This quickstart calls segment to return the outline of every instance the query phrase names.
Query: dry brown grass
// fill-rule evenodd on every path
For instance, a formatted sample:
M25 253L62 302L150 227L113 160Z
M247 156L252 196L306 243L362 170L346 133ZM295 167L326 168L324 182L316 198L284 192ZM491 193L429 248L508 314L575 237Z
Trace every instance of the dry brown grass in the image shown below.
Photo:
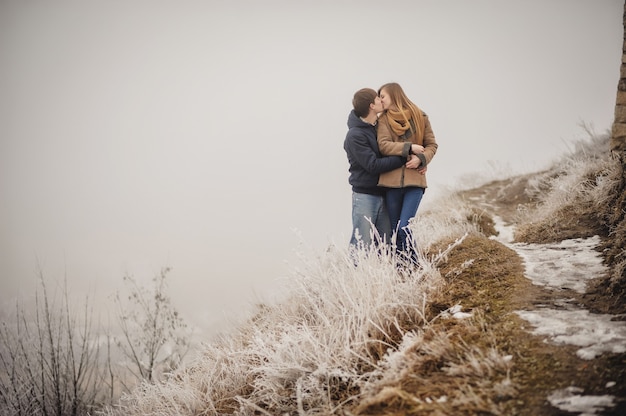
M513 311L529 302L528 297L535 289L523 275L523 267L516 253L499 243L480 234L469 236L452 251L440 269L447 283L433 298L428 313L433 322L420 333L421 339L408 357L409 365L406 376L382 387L355 409L356 414L369 415L447 415L520 414L520 408L538 409L536 404L521 396L525 383L520 377L510 376L527 374L522 364L525 351L520 351L518 339L530 338ZM442 311L461 303L464 312L472 312L473 316L464 320L436 318ZM506 356L512 356L511 363L506 360Z

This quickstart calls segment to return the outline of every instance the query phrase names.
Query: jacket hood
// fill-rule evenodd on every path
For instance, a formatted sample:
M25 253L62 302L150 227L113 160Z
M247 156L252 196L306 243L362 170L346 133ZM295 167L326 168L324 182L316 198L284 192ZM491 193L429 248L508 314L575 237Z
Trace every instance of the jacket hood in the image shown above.
M361 120L360 117L356 116L356 115L353 109L349 114L347 122L348 128L359 127L364 127L371 126L371 125Z

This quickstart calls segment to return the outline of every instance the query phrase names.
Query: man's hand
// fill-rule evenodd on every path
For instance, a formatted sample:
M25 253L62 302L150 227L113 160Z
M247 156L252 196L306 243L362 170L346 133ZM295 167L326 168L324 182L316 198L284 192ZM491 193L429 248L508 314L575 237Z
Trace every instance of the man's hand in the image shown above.
M413 154L422 153L424 153L425 148L424 147L424 146L416 144L412 144L411 146L411 150Z

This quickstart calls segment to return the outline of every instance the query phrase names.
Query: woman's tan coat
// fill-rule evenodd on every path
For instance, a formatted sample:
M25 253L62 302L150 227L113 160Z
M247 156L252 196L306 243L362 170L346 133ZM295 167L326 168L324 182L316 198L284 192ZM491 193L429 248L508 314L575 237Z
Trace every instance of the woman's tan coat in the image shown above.
M428 165L436 153L438 146L427 115L424 113L425 127L422 140L418 140L415 134L405 141L393 132L389 124L386 113L383 113L380 117L377 124L377 140L381 153L386 156L399 156L408 157L410 153L411 144L418 144L424 146L424 158L422 158L422 166L425 158L426 165ZM399 168L380 175L378 185L386 187L397 188L412 186L426 188L427 186L426 175L418 173L418 169L410 169L403 166Z

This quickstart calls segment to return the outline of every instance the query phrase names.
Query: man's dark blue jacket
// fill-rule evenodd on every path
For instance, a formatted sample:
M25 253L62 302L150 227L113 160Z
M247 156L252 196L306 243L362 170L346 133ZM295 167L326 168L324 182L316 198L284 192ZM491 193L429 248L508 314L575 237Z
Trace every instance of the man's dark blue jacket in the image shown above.
M384 195L386 188L377 186L379 174L385 172L398 168L406 163L406 158L399 156L382 156L379 150L376 134L376 127L361 120L352 109L349 115L347 124L349 129L344 140L344 150L346 151L349 163L349 182L354 192L376 195Z

